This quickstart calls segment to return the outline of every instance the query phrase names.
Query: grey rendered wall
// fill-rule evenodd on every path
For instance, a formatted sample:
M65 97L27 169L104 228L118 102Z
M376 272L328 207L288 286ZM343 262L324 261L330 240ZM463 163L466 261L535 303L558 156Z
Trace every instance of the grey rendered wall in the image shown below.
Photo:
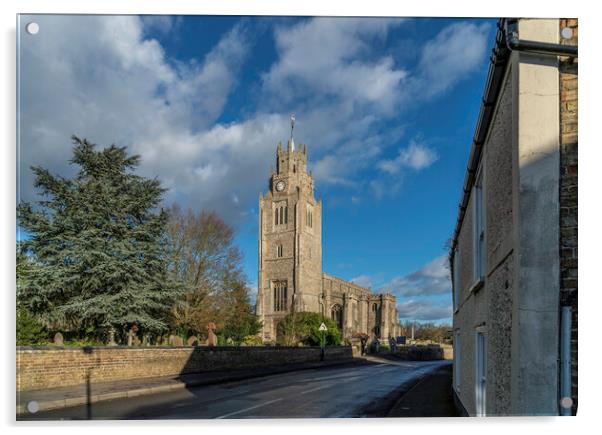
M509 68L500 95L489 135L485 147L485 165L486 169L485 186L486 214L486 267L487 273L485 286L488 297L487 306L487 401L487 415L507 415L511 413L510 399L512 310L513 266L513 240L512 233L513 225L512 176L513 172L512 133L512 94L511 69Z
M514 147L515 155L515 212L514 216L515 236L515 283L513 295L512 334L512 386L511 391L512 415L558 415L558 360L559 244L559 87L558 59L551 56L541 56L524 53L512 53L515 108L516 130ZM519 38L557 43L559 39L558 19L520 19L519 24Z
M481 164L484 171L484 187L486 234L486 273L484 285L475 291L470 292L474 284L473 275L473 204L470 198L458 240L458 250L460 257L460 307L454 316L454 329L460 331L461 337L460 364L461 370L460 389L458 397L469 414L475 415L475 371L476 359L475 350L476 328L484 329L487 339L487 415L507 415L510 411L510 354L513 268L512 245L513 210L512 195L512 76L508 73L501 91L491 127L484 149Z

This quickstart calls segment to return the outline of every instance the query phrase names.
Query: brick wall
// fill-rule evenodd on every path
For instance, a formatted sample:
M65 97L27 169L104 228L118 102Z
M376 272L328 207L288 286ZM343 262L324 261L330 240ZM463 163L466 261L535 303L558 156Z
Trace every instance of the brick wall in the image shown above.
M571 340L572 362L572 384L573 414L577 411L577 362L578 278L578 200L577 196L578 180L578 60L561 58L560 63L560 173L560 226L561 306L572 306L573 318ZM577 19L560 19L560 29L567 27L571 28L574 36L569 40L561 40L565 44L578 44L578 23Z
M293 363L318 362L320 358L320 347L221 347L217 348L199 347L100 347L74 348L42 347L18 347L16 354L17 391L43 389L84 384L89 374L92 382L97 382L165 376L176 376L180 374L274 366ZM324 357L329 360L352 358L351 346L328 346Z

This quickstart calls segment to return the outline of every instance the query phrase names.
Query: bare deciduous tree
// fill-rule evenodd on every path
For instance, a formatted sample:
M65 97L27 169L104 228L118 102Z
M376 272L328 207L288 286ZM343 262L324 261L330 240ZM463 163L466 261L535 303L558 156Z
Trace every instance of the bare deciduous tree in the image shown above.
M191 210L185 212L175 203L169 210L168 236L171 246L171 271L177 279L186 283L189 291L173 306L171 314L174 327L182 333L192 333L203 336L207 333L206 326L209 321L214 322L218 330L224 329L225 323L233 316L233 297L241 293L241 287L245 289L243 297L245 304L248 296L241 267L242 256L240 250L234 245L234 230L215 213L203 211L196 213Z

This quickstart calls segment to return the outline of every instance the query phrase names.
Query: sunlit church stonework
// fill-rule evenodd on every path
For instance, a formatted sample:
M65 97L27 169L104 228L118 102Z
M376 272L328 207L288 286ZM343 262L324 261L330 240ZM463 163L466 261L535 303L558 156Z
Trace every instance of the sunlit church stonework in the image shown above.
M264 341L272 342L277 340L279 322L290 312L317 312L333 319L338 325L344 338L349 339L361 332L372 338L386 339L399 333L399 324L395 298L391 293L375 294L369 289L324 273L322 269L322 201L317 201L314 195L314 181L307 169L307 145L296 147L292 134L286 150L278 143L276 154L276 166L269 177L269 192L259 197L259 264L257 313L263 325L262 334Z

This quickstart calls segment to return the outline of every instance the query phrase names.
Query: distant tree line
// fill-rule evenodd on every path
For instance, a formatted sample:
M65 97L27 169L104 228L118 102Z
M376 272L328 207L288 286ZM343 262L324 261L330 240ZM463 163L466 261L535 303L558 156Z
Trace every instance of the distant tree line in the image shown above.
M420 341L431 341L437 343L446 343L451 342L451 334L452 326L448 324L442 324L438 325L432 322L426 323L421 323L406 321L401 324L401 335L411 338L412 334L412 326L414 326L414 339Z
M208 322L215 322L219 341L226 343L255 342L261 326L249 301L249 291L242 269L242 255L235 245L233 229L214 212L183 210L176 204L166 210L160 206L165 190L158 180L145 178L135 174L141 157L128 155L125 147L112 146L99 150L92 143L74 136L73 156L70 163L80 168L73 178L61 177L42 167L33 167L35 186L43 198L35 204L21 202L17 209L18 224L28 236L17 243L17 344L41 344L49 341L53 332L60 331L75 344L99 344L115 341L124 345L132 327L146 343L162 342L168 334L206 338Z

